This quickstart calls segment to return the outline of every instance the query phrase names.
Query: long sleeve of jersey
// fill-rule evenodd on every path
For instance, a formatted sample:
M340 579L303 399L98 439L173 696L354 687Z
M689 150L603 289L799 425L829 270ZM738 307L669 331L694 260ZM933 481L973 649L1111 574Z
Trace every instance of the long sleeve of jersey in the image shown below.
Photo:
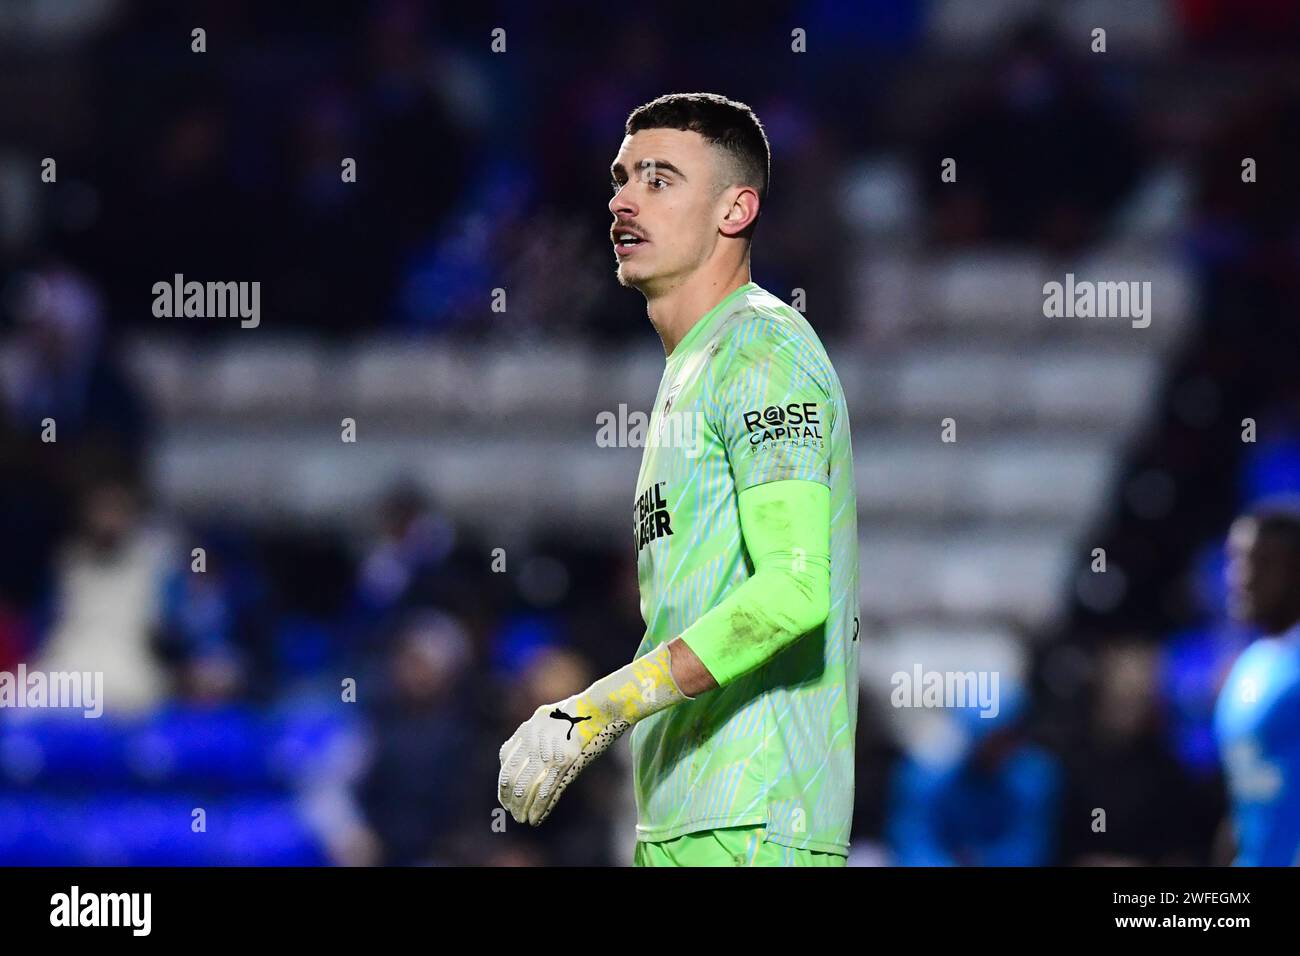
M830 605L830 489L815 481L793 479L768 482L747 488L738 495L741 531L753 571L752 576L680 635L721 687L765 663L787 646L826 621Z

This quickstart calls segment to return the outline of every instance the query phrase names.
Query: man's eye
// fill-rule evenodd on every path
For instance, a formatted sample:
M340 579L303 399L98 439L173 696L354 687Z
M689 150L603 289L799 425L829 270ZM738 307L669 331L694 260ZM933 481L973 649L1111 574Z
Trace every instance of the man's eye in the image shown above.
M654 188L659 189L667 185L667 182L661 178L656 178L651 180L651 184Z

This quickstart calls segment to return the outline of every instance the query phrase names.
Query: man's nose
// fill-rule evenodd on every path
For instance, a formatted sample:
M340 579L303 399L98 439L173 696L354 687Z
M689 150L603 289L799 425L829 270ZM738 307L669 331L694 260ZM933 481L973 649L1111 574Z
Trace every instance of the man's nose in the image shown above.
M636 213L635 207L629 198L626 184L611 197L608 207L617 218L621 213L629 217L634 217Z

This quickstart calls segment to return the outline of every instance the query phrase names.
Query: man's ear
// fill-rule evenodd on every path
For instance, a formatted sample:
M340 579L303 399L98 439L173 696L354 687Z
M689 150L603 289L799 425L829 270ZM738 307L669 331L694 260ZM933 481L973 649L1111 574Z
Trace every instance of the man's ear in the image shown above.
M728 187L727 192L730 196L730 201L719 227L723 234L729 237L740 237L748 232L759 214L760 200L755 189L748 186Z

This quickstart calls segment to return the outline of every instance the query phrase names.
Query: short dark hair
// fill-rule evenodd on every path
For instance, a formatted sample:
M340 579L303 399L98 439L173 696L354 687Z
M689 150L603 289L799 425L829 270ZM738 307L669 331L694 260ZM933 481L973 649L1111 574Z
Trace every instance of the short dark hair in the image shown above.
M633 110L626 121L625 132L628 136L646 129L673 129L697 132L708 142L729 154L743 183L756 187L761 201L766 200L770 176L770 148L764 128L753 110L746 104L717 94L705 93L675 93L662 96Z
M1278 537L1285 545L1293 558L1300 559L1300 495L1277 495L1262 500L1249 509L1244 516L1256 523L1259 533Z

